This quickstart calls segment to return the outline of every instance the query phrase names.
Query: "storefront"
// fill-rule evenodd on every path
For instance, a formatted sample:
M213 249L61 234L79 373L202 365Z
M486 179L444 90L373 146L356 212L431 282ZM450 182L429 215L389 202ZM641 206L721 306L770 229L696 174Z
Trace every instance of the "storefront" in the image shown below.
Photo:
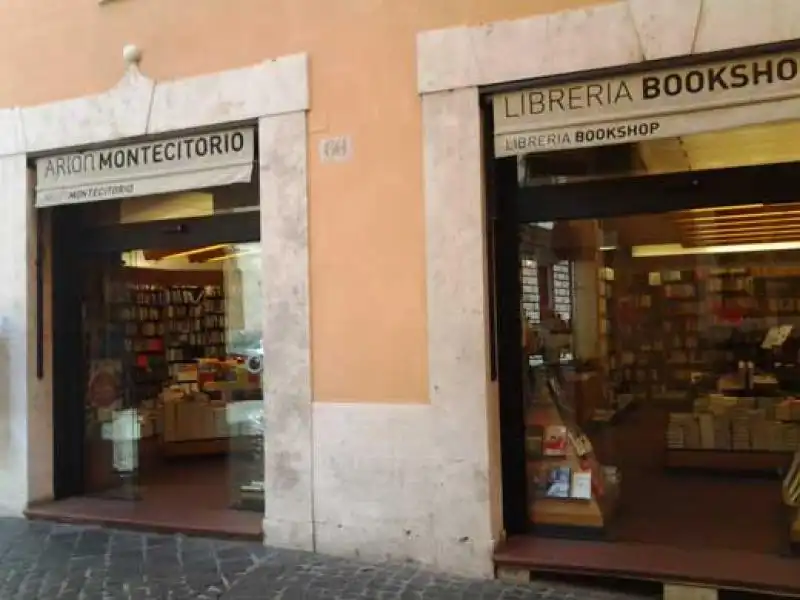
M241 126L41 157L36 160L36 209L48 238L41 243L52 256L48 266L52 301L54 503L28 508L29 516L70 517L70 507L97 521L112 523L122 501L130 503L142 525L222 533L235 534L261 539L264 505L262 299L258 169L254 126Z
M681 5L656 1L615 3L533 19L425 33L419 37L418 82L423 104L428 254L428 296L433 404L458 410L464 425L479 420L479 406L490 406L487 454L468 450L451 437L447 447L486 469L486 527L501 534L494 561L499 570L624 576L675 583L797 592L797 560L786 556L797 539L797 441L791 359L775 357L792 344L792 309L779 303L790 293L795 233L790 228L799 156L787 150L800 106L796 44L800 25L790 19L780 30L764 15L781 7L710 2ZM734 530L731 524L746 513L754 528ZM773 476L751 482L752 471Z
M82 89L107 89L115 54L135 22L144 28L153 16L136 2L64 10L82 32L103 17L106 53L78 44L62 78L36 78L43 86L24 90L18 67L5 70L13 82L0 113L0 244L4 255L28 260L0 260L0 381L0 512L16 515L56 496L83 494L74 477L95 453L114 466L113 449L53 459L60 437L61 386L53 367L75 358L61 339L81 334L59 310L58 298L81 259L105 273L111 251L143 269L172 258L186 265L239 263L215 258L259 251L265 424L263 529L268 543L371 560L414 560L440 571L491 578L500 566L562 571L567 563L584 573L607 574L612 561L619 574L680 581L682 565L713 561L715 552L650 551L648 568L629 562L618 545L573 539L605 537L601 509L593 497L572 506L594 510L577 530L560 511L542 528L543 504L531 519L525 445L539 430L526 428L522 404L525 382L521 315L531 322L531 367L551 357L603 358L614 341L601 332L601 307L600 288L622 298L621 282L636 282L653 303L699 268L730 268L730 264L676 249L690 267L633 272L665 257L643 257L656 244L687 241L666 236L690 218L714 247L730 218L780 220L795 187L792 123L800 111L796 82L800 21L790 0L631 0L625 1L551 0L524 7L510 0L464 6L447 30L447 19L430 3L373 7L349 1L299 19L226 8L209 0L187 20L180 5L164 7L177 33L144 50L162 81L153 82L131 67L122 82L104 93L53 103ZM178 182L167 189L88 176L89 167L119 163L141 176L158 143L166 163L187 138L203 137L209 154L237 131L252 139L253 152L215 181L199 181L197 165L167 178ZM709 441L709 418L692 407L663 411L650 439L652 452L693 460ZM613 453L629 442L611 435L605 444L586 429L601 466L620 466L622 505L638 480ZM242 68L262 56L295 52L307 48L314 61L314 108L310 110L307 58L294 55ZM138 194L168 194L185 223L153 219L160 204ZM395 51L418 31L416 91L411 80L411 54ZM47 42L54 57L74 33L61 24ZM745 566L718 562L737 575L779 554L769 550ZM781 129L757 147L748 127ZM780 496L780 478L753 484L766 495ZM746 318L740 311L703 308L704 317ZM780 418L757 422L759 448ZM353 34L329 35L331 23L355 23ZM46 178L67 174L69 186L47 189ZM768 310L781 295L757 284ZM542 552L533 556L516 551L531 538ZM222 296L244 299L248 279ZM651 335L659 361L669 339ZM762 471L776 453L751 454ZM210 63L204 53L211 38L221 40ZM606 314L619 314L618 302L604 298ZM171 81L210 68L232 70ZM649 272L659 272L658 295L650 289ZM607 365L629 385L626 366ZM102 376L93 395L103 409ZM652 312L660 323L685 319ZM719 536L736 548L743 535ZM648 214L676 226L656 227ZM631 302L630 315L649 312ZM601 261L606 281L593 277ZM770 315L783 325L780 305ZM697 576L692 583L725 582ZM586 490L586 476L571 487ZM693 415L668 421L671 412ZM117 223L97 221L110 212Z
M4 262L4 339L10 409L6 420L9 461L0 478L6 513L122 524L119 509L106 506L135 502L140 526L225 533L261 538L262 532L279 542L309 545L284 526L287 502L295 512L311 506L307 488L280 484L273 452L297 454L298 443L309 462L308 445L281 433L310 412L306 173L306 116L308 96L306 56L296 55L233 71L162 83L151 82L131 63L123 80L111 91L98 95L4 113L4 140L14 145L0 158L4 204L3 254L27 259ZM157 498L156 489L183 489L183 498ZM230 523L214 515L234 508L241 514ZM265 480L279 481L280 493L266 493ZM267 453L262 440L266 427L273 431ZM180 516L195 511L194 526ZM215 494L220 501L214 506L202 504ZM175 466L189 456L193 466Z

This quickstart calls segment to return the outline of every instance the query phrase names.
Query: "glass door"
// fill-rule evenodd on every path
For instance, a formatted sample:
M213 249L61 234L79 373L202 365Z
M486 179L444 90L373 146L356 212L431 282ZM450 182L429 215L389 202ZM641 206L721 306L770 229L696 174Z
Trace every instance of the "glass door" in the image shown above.
M205 508L259 508L263 503L260 245L258 216L248 213L168 221L101 226L88 230L73 226L71 209L54 230L54 262L62 266L54 272L54 409L57 470L55 479L58 498L81 495L164 504L165 498L178 508L191 501Z
M226 402L226 414L229 433L228 472L231 483L231 506L238 509L264 512L264 474L263 377L262 310L263 305L260 242L230 244L218 260L222 268L225 348L225 356L220 366L223 372L216 375L221 393Z
M86 270L82 309L84 360L86 367L86 493L107 498L148 500L155 487L169 485L169 474L184 478L210 499L215 507L262 511L264 504L263 461L263 375L261 259L260 242L238 242L154 250L97 253L89 256L91 267Z
M128 278L118 252L89 255L90 266L85 273L82 300L82 324L85 378L85 440L84 469L86 493L90 495L131 500L139 498L140 439L148 436L149 422L146 404L159 394L161 382L165 376L164 348L160 339L162 296L148 285Z

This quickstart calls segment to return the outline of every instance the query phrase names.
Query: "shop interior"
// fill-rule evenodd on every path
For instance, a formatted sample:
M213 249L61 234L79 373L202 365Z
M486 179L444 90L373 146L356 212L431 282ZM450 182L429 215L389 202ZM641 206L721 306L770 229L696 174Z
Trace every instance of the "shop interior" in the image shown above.
M217 528L233 535L260 535L264 506L263 461L263 434L261 258L257 231L258 211L252 209L252 184L208 191L134 199L81 208L91 227L73 258L80 257L75 307L80 313L80 328L62 354L55 349L56 365L60 355L81 378L57 389L72 408L56 415L56 431L63 441L68 422L84 431L80 465L61 482L62 500L45 510L70 511L91 520L121 524L129 520L187 530L212 531ZM250 220L245 229L236 226Z
M518 237L522 338L524 445L528 526L539 536L615 542L788 558L796 552L800 539L800 200L791 201L791 191L771 194L767 170L728 196L721 185L686 193L682 186L646 189L647 178L670 173L708 173L710 177L686 180L691 187L725 179L728 168L742 174L772 163L783 174L800 168L795 140L800 124L781 124L606 148L533 155L519 158L519 188L573 186L597 190L596 207L616 188L615 209L569 219L556 218L560 208L550 208L548 220L519 220ZM626 180L645 194L632 195L612 183ZM796 571L787 569L787 581L796 579ZM521 209L520 214L536 214L537 209Z

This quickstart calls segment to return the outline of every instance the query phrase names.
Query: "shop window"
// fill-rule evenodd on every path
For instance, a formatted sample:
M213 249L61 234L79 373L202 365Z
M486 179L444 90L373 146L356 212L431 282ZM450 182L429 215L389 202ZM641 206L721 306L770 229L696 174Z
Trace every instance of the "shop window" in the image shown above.
M233 508L264 513L263 461L262 316L263 311L260 242L251 241L171 248L144 248L121 252L98 252L86 256L88 274L82 293L83 332L86 373L86 492L100 497L143 501L145 507L189 502L193 510L222 511ZM176 480L186 481L187 488L169 484ZM185 491L195 489L192 497Z
M797 549L800 539L800 203L784 196L794 176L788 166L768 171L739 170L730 177L754 177L742 199L740 185L720 182L699 205L699 191L686 201L676 187L661 186L676 154L664 148L705 149L679 155L687 164L712 167L711 152L745 154L748 150L727 142L734 139L755 139L783 163L795 147L785 142L796 127L783 134L754 131L711 140L708 135L660 144L642 144L640 165L656 175L639 177L624 200L604 182L604 196L593 197L585 178L585 214L604 202L610 216L560 219L556 211L547 209L554 222L519 224L521 304L535 343L525 345L524 412L529 524L539 533L593 535L693 549L699 546L753 553L775 553L790 540ZM654 200L635 214L627 214L629 203L668 188L677 206L668 212ZM527 184L547 186L546 168L556 163L530 159ZM572 165L564 177L580 179L587 173ZM726 194L741 197L738 203L726 201ZM771 192L781 200L761 198Z

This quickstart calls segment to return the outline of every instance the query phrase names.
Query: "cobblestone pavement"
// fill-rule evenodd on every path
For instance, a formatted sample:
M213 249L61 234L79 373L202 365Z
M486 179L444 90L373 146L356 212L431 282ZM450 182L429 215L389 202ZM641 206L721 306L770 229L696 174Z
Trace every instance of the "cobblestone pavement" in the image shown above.
M5 600L118 600L219 598L238 578L257 567L268 552L261 544L219 541L181 536L148 534L8 519L0 519L0 599Z
M372 565L297 552L269 551L263 558L259 566L238 579L222 597L225 600L279 599L284 600L548 600L638 600L660 598L660 593L648 595L606 591L594 588L563 584L539 582L524 586L510 585L498 581L474 580L436 575L414 566Z
M305 553L265 548L259 544L119 531L0 518L0 600L118 600L164 600L195 599L247 600L264 599L289 600L472 600L523 600L540 598L551 600L599 600L640 599L648 596L607 592L573 586L537 583L530 586L513 586L491 581L474 581L433 575L413 566L371 565Z

